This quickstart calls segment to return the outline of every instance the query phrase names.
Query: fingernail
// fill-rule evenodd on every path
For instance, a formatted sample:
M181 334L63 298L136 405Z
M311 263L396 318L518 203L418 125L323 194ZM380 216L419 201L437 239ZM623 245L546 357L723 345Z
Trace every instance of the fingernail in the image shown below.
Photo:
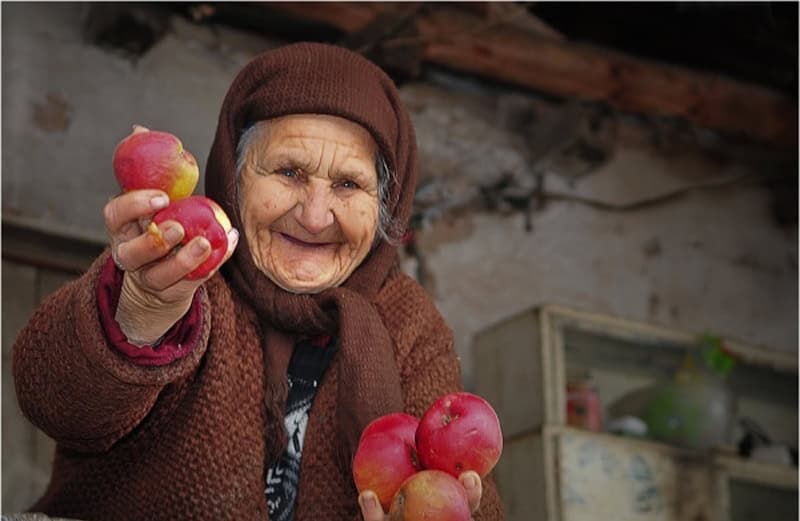
M368 492L363 492L359 497L359 501L363 509L367 510L376 508L379 504L376 497L374 493Z
M239 233L237 229L233 228L228 232L228 239L229 249L233 249L238 243L239 237Z
M375 494L370 493L366 495L365 500L365 506L372 509L380 508L380 506L377 498Z
M191 243L190 251L191 255L195 257L201 257L205 253L209 246L208 241L202 238L198 239Z
M159 210L165 208L169 203L169 198L164 195L160 195L153 197L150 201L151 208L154 210Z
M464 481L465 481L466 488L471 489L476 488L478 485L478 481L475 475L471 474L469 474L465 477Z
M180 240L182 236L181 229L177 226L172 226L168 227L164 232L164 237L167 242L171 244L176 243Z

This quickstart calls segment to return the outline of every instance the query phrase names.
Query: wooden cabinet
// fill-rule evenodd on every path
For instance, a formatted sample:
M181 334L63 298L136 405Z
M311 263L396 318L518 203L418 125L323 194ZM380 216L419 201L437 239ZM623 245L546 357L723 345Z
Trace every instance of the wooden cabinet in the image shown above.
M566 375L575 372L589 373L605 406L630 391L671 377L689 351L696 349L698 335L554 306L545 306L516 316L483 331L474 339L475 389L496 407L504 429L505 449L495 474L509 521L596 521L770 521L797 520L797 468L748 461L736 456L733 446L713 451L695 451L655 442L586 431L566 426ZM738 401L737 415L750 418L765 428L775 440L797 444L797 354L753 347L726 340L726 345L737 357L737 364L728 382Z

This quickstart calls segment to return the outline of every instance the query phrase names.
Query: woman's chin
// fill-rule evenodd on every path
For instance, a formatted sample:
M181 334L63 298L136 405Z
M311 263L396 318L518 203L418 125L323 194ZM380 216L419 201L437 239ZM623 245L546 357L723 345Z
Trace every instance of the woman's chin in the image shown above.
M325 276L304 276L295 274L287 277L270 277L272 281L282 289L289 292L299 294L316 294L337 285L336 281L333 278Z

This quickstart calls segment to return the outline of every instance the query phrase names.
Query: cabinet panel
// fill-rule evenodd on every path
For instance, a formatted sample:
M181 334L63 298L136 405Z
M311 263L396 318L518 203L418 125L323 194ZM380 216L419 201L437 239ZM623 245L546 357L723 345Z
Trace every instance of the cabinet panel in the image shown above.
M36 295L38 272L35 267L3 259L2 264L2 338L3 362L10 363L11 357L11 349L18 333L30 318L37 304Z
M495 469L494 474L498 489L504 491L501 495L503 501L506 521L542 521L556 517L547 515L547 487L552 485L552 480L548 480L545 475L546 463L544 441L543 437L537 434L520 437L505 443L502 457Z
M12 371L12 347L17 334L29 319L40 300L76 276L73 274L26 264L3 258L2 264L3 293L2 340L3 347L2 374L2 504L5 512L18 512L30 507L36 499L42 495L48 483L55 450L55 443L24 417L17 402Z
M772 487L739 479L731 479L729 483L730 509L730 516L729 521L760 521L768 519L770 521L798 521L798 494L796 489L788 489Z
M476 391L491 403L497 412L503 428L504 436L509 437L532 431L541 426L544 420L544 399L548 386L543 384L545 376L542 370L542 356L544 351L540 347L540 330L537 312L530 312L512 318L495 328L489 328L478 335L473 344L473 357L475 368L475 381Z
M710 468L702 462L687 460L669 451L664 451L647 444L637 443L622 439L570 430L566 430L556 436L556 458L558 462L559 501L562 511L561 521L595 521L599 519L622 521L696 521L713 519L714 507L712 503L714 482Z

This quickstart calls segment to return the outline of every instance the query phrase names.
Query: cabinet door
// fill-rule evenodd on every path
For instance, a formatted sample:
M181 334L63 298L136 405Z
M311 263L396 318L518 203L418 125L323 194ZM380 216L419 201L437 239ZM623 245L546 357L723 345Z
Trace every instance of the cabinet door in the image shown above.
M544 437L539 434L532 434L505 441L502 456L493 472L504 507L505 521L555 521L556 517L550 511L553 503L550 499L550 493L555 484L546 477L547 448Z
M22 414L17 401L12 372L12 348L15 338L42 299L73 278L71 274L39 268L3 258L2 265L3 290L2 295L2 347L3 351L2 366L2 504L4 512L18 512L28 508L44 491L48 483L55 449L54 442L30 423Z
M559 492L560 521L594 521L598 520L621 521L711 521L716 519L713 471L707 462L687 460L653 445L572 430L563 430L555 436L555 457Z
M728 507L729 511L729 521L760 521L766 519L773 521L796 521L798 517L798 496L797 489L792 489L772 486L741 479L731 478L728 484L728 493L730 500Z
M721 457L716 460L719 470L717 479L721 493L722 521L797 521L798 517L798 475L796 467L771 464L728 457Z

